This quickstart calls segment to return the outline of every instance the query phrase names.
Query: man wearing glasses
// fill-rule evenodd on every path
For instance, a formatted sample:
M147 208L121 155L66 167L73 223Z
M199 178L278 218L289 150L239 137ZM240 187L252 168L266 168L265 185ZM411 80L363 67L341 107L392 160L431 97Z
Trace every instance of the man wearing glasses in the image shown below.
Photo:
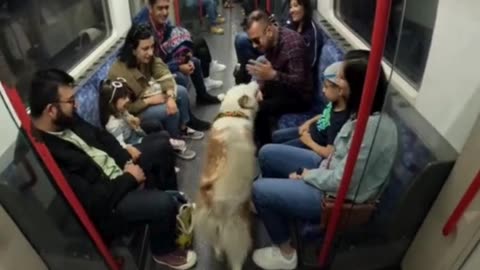
M306 46L302 37L299 33L284 27L277 26L275 22L271 21L266 13L262 11L255 11L249 15L246 28L248 36L255 48L264 54L265 58L255 61L251 60L247 66L248 73L259 82L260 88L258 99L260 103L259 109L255 123L255 136L258 147L271 142L272 127L272 123L276 122L281 115L288 113L296 113L308 111L310 108L313 95L313 83L308 59Z

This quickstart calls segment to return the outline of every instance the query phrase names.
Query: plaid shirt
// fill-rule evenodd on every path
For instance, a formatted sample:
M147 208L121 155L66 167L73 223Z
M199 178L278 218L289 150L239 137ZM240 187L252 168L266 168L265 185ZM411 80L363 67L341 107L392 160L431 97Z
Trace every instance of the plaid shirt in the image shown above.
M263 91L267 99L270 95L294 96L299 96L303 101L310 102L312 98L313 85L310 64L307 58L307 49L304 40L300 34L285 27L279 27L279 40L277 46L265 52L265 57L270 61L273 67L277 72L277 76L271 81L264 82ZM282 90L282 93L277 92Z

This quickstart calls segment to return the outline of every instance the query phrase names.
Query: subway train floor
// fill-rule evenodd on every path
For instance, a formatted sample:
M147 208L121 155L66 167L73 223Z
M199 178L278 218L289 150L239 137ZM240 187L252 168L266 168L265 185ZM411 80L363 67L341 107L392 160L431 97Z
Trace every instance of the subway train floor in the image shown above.
M226 70L220 73L214 74L211 78L222 80L224 84L223 88L209 92L212 94L217 94L225 92L234 85L233 71L236 63L236 56L234 48L234 38L236 33L242 30L240 23L243 16L238 5L233 9L224 9L223 11L226 19L224 35L212 35L205 32L199 33L206 39L212 53L212 57L227 66ZM206 139L199 141L193 141L189 142L191 148L197 152L197 157L191 161L178 161L178 165L181 170L179 173L179 183L180 189L193 199L196 195L201 171L202 170L205 151ZM219 270L230 269L226 261L217 261L214 255L213 249L202 239L202 235L196 234L194 241L194 249L198 255L198 262L194 270ZM199 107L195 105L195 90L191 87L189 90L195 115L201 119L212 121L218 111L219 105L201 106ZM268 237L263 227L255 222L254 229L254 247L261 247L269 244ZM152 259L148 260L146 269L157 270L169 269L156 264ZM243 269L258 269L251 260L250 255Z

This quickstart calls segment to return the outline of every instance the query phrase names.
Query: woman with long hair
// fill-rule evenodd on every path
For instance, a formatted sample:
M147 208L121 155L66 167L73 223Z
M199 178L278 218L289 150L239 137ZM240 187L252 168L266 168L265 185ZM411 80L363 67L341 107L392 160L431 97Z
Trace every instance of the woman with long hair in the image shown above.
M273 246L256 250L253 254L253 259L256 264L263 269L295 269L297 265L297 256L295 248L290 244L289 221L296 219L314 222L319 222L321 218L322 202L324 197L328 195L335 196L340 185L357 120L356 115L360 105L368 62L368 58L362 57L345 61L341 70L338 74L336 80L337 85L350 93L348 102L351 109L351 117L343 126L336 137L333 146L333 152L319 164L319 159L313 159L309 156L298 153L295 157L289 152L289 156L279 153L265 162L276 166L262 167L262 177L255 182L253 188L253 202L259 218L263 221L269 235L273 242ZM386 93L386 80L383 71L380 78L353 177L346 198L359 204L377 197L376 196L387 179L394 161L397 149L397 127L391 118L381 112L384 104Z
M132 26L127 35L124 45L120 51L118 59L111 67L108 77L112 80L120 77L125 79L125 83L132 93L130 97L131 101L128 107L128 111L142 120L159 129L163 127L167 130L172 138L179 139L188 139L199 140L204 137L204 133L193 129L188 126L190 119L190 104L187 90L183 87L176 84L174 77L170 72L167 65L159 58L154 56L154 39L151 27L146 24L138 24ZM189 159L194 158L191 156L180 156L185 159Z

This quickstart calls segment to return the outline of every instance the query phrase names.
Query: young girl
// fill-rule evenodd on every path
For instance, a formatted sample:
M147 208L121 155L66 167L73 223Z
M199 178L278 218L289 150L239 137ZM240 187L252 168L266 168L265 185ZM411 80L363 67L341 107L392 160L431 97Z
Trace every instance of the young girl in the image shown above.
M140 119L130 114L127 109L127 106L130 101L129 97L130 93L123 78L119 78L115 81L106 80L102 83L100 93L100 117L101 123L111 134L115 136L118 141L128 152L131 156L133 161L138 160L141 154L138 147L147 136L140 126ZM170 138L169 141L174 150L184 159L192 159L196 155L192 151L187 150L185 141Z
M342 80L339 80L338 74L342 66L342 62L337 62L327 67L324 73L324 84L323 91L325 97L329 102L321 115L319 115L307 121L298 128L296 127L283 129L273 132L272 139L274 143L282 143L293 146L310 149L323 158L328 157L333 150L333 143L337 134L344 124L348 119L350 115L350 110L348 107L348 101L349 93L348 88L342 87Z

